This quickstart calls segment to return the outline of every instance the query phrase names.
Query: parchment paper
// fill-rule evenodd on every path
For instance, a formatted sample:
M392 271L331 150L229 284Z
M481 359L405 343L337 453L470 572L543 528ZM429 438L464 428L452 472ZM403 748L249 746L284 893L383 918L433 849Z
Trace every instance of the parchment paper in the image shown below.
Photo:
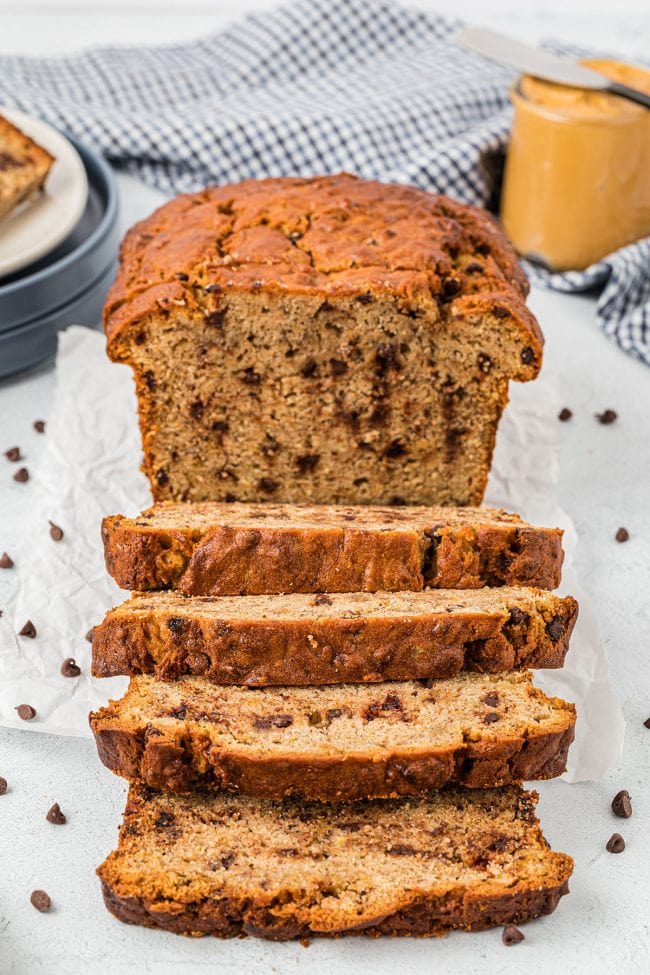
M106 574L100 535L101 518L106 514L135 514L152 502L148 485L140 470L140 442L131 369L108 362L102 334L76 325L60 334L55 399L48 425L46 449L33 486L33 518L25 527L25 543L17 570L20 582L0 621L0 725L61 735L88 736L88 713L111 698L120 696L127 679L94 680L90 676L90 646L84 634L101 619L107 609L126 598ZM556 490L561 431L556 419L560 404L553 385L543 374L535 383L510 384L511 402L502 419L485 503L515 511L534 523L564 528L566 554L561 592L570 592L580 601L580 614L564 670L536 672L536 684L577 704L579 718L575 744L570 753L568 776L569 780L595 779L619 759L625 726L618 701L609 679L606 659L593 606L583 592L572 568L576 537L571 521L557 503ZM42 526L49 518L65 530L63 541L44 545ZM65 678L60 675L61 662L70 655L83 668L80 678ZM19 720L14 708L24 702L37 708L37 717L29 723ZM16 635L28 618L38 629L35 640Z

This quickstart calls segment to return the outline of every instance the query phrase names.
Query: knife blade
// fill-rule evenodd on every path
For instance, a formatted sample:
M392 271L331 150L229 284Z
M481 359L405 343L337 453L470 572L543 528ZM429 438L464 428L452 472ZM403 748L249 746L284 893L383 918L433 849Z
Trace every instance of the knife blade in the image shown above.
M599 72L579 64L571 59L554 55L489 29L475 28L463 28L456 36L456 40L464 47L491 60L513 68L523 73L563 85L606 91L636 102L646 107L650 107L650 95L638 90L614 81Z

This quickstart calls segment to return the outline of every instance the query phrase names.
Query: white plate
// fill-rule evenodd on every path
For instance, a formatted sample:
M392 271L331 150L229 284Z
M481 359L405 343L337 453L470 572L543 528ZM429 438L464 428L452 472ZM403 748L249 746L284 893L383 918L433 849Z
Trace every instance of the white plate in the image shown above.
M16 271L34 262L55 248L74 228L84 212L88 195L88 186L86 172L79 154L63 135L47 123L14 109L0 106L0 113L54 156L55 160L45 184L44 192L25 202L0 221L0 277Z

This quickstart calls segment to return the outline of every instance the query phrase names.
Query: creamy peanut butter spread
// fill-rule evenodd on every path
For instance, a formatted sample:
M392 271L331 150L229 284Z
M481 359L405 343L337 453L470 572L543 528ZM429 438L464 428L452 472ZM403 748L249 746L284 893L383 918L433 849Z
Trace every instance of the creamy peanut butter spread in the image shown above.
M525 76L512 91L515 115L506 165L501 210L504 227L519 252L556 270L584 268L622 246L650 233L650 111L636 103L606 92L568 87ZM610 60L587 60L582 63L619 82L650 93L650 71Z

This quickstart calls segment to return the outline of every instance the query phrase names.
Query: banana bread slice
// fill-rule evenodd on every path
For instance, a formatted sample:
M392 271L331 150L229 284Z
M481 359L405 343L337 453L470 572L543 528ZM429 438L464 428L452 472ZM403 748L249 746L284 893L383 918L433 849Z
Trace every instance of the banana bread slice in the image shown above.
M186 595L227 595L295 592L344 592L436 588L472 589L484 586L521 585L552 589L559 585L563 558L561 529L533 527L514 514L487 508L401 507L211 503L160 502L132 520L121 515L104 518L102 529L107 569L120 587L131 590L174 589Z
M535 379L541 364L543 338L524 301L528 286L512 249L493 219L484 211L409 186L371 182L344 174L319 177L254 180L177 197L133 228L122 243L119 274L107 299L104 317L109 357L132 367L136 383L146 472L156 500L220 500L343 503L478 504L483 496L500 416L507 402L509 382Z
M569 856L549 850L534 812L537 796L518 787L469 791L449 789L424 797L327 806L288 799L280 803L223 795L181 797L131 786L117 849L98 869L107 908L122 921L189 935L256 936L279 940L343 934L439 935L452 928L481 929L500 924L521 923L553 911L567 890L573 864Z
M9 212L37 191L41 189L55 160L52 155L4 117L0 115L0 221L4 218Z
M423 592L306 594L199 597L187 597L171 592L137 594L110 612L93 631L93 675L99 677L153 673L162 679L174 679L183 674L200 674L219 684L311 684L449 677L463 669L495 672L524 667L562 667L578 610L577 601L533 588L505 588L473 590L428 590Z
M153 787L180 793L205 785L275 800L290 795L327 801L423 794L453 781L469 787L494 787L521 780L553 778L565 770L567 754L574 735L575 708L559 699L549 698L532 685L530 673L512 673L504 675L463 674L445 681L254 689L238 686L219 687L195 676L168 683L144 676L132 679L126 696L95 713L90 719L101 759L112 771L129 779L140 779Z

